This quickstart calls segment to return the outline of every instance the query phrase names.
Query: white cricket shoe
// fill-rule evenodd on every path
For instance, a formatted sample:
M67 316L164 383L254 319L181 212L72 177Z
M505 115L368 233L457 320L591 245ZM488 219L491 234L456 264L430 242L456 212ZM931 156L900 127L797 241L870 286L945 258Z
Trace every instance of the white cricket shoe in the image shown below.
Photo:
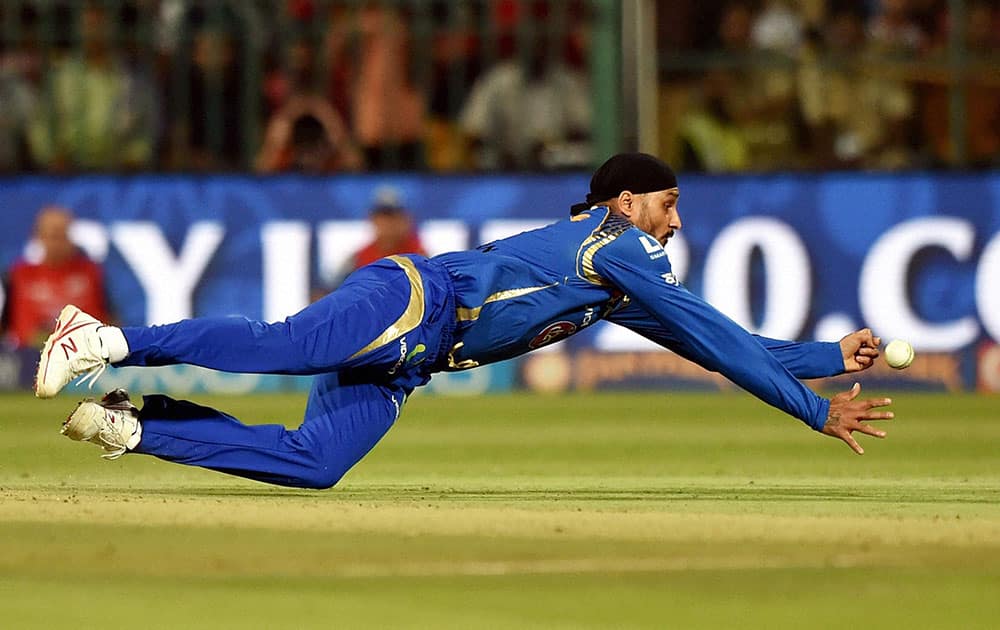
M61 433L76 441L87 441L101 446L106 452L102 457L111 460L116 459L127 451L135 448L141 439L141 424L138 418L138 410L131 402L127 391L120 388L107 393L99 402L89 398L81 401L62 426Z
M72 305L68 305L60 312L54 332L46 340L41 353L34 384L35 395L40 398L52 398L64 387L79 376L87 374L91 384L103 373L109 363L103 355L100 337L97 332L103 323Z

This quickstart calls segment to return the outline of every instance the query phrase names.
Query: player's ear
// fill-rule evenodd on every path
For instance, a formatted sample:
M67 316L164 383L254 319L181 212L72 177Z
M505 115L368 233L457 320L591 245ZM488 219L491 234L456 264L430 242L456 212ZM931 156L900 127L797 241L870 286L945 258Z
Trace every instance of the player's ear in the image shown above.
M634 199L634 195L629 190L623 190L618 197L618 203L619 211L627 217L630 217L633 209Z

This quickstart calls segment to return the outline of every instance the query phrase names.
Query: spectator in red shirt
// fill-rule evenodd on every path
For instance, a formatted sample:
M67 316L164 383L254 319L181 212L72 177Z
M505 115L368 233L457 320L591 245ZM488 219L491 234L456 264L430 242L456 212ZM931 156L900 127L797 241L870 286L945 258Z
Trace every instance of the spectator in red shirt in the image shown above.
M15 347L41 347L62 307L67 304L74 304L83 309L90 309L104 320L108 317L101 268L87 257L69 238L69 229L73 219L71 212L58 206L48 206L41 210L36 219L33 237L39 246L37 255L29 253L16 261L8 271L7 284L7 300L4 311L5 336Z
M372 240L352 254L336 273L320 286L313 290L312 299L318 299L341 284L355 270L390 255L413 253L427 256L426 251L417 233L411 216L403 204L395 188L388 186L383 186L376 191L374 201L370 211L369 218L373 231Z
M402 204L396 190L387 186L377 191L375 201L370 213L370 219L374 232L372 240L352 256L352 271L390 255L410 253L426 255L424 248L415 230L411 215Z

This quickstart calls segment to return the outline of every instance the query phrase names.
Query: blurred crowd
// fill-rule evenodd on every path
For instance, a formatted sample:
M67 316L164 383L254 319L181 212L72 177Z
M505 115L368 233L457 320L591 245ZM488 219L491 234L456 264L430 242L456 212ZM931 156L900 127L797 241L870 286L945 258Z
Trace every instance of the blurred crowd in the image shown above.
M997 168L1000 164L1000 11L995 0L769 0L716 3L685 2L670 3L681 19L660 21L662 100L668 120L661 130L675 150L675 160L689 169L715 171L823 169ZM709 51L713 56L693 65L690 51Z
M586 167L595 160L591 141L597 124L592 105L596 91L621 88L591 84L592 30L609 4L584 0L7 0L0 4L0 172L181 171L212 172L238 171L323 173L394 170L548 170ZM685 169L716 172L851 168L996 167L1000 161L1000 15L996 0L673 0L656 2L659 85L659 152Z

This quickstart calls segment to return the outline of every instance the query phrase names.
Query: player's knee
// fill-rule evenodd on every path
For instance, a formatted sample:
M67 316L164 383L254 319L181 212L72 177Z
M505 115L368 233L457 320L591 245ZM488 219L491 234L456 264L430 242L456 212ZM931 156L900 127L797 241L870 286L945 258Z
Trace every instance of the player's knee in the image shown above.
M332 488L342 478L344 471L324 466L317 466L304 474L300 479L303 488L322 490Z

